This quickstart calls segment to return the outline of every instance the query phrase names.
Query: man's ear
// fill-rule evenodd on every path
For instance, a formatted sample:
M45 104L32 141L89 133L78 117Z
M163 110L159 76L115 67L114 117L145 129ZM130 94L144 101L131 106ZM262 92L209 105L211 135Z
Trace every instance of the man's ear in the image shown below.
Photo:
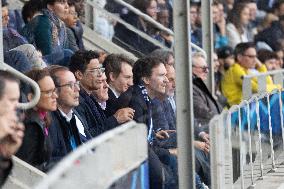
M144 84L149 85L150 81L151 80L147 77L142 77L142 82L143 80Z
M29 102L32 100L34 95L32 93L28 93L27 98Z
M239 53L237 56L237 62L239 62L242 57L241 53L240 55Z
M77 70L74 75L75 75L76 79L80 81L82 80L83 76L82 72Z
M112 81L112 82L116 80L116 77L115 77L113 72L110 72L109 75L110 81Z

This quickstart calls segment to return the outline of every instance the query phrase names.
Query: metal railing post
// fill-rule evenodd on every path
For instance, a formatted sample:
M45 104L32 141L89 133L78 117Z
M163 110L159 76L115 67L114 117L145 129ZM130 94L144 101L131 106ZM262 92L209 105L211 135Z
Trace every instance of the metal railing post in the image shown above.
M190 2L186 1L176 0L174 3L174 12L173 10L174 18L174 31L178 31L178 35L175 35L175 55L176 65L177 79L177 91L176 95L177 107L177 123L178 153L178 161L179 183L179 189L186 189L190 188L195 189L195 161L193 141L194 141L193 133L194 127L193 115L192 80L191 53L191 45L187 42L191 41L190 35L189 16L189 10Z
M214 67L213 56L214 48L213 29L213 25L212 10L211 6L212 0L204 0L202 1L201 2L202 22L202 46L206 53L208 57L207 62L208 65L210 70L209 69L208 77L206 83L208 87L212 94L215 94L215 90L214 71Z
M243 164L244 160L243 155L244 157L243 151L242 136L242 126L241 115L240 106L238 109L238 117L239 123L238 121L239 137L239 141L240 147L239 145L240 151L240 170L241 184L241 188L244 189L245 189L244 184L244 168Z
M270 144L271 150L272 166L272 171L275 171L276 170L275 161L274 145L273 138L272 127L271 118L270 103L270 98L268 93L266 96L267 100L268 114L269 128L269 132Z
M260 179L263 179L263 171L264 167L263 162L263 158L262 143L262 139L261 141L262 136L260 126L260 121L259 106L258 98L256 96L257 101L256 99L256 111L257 121L258 137L259 147L260 163Z
M242 86L242 90L243 100L248 100L252 95L251 79L251 78L244 77L243 80Z

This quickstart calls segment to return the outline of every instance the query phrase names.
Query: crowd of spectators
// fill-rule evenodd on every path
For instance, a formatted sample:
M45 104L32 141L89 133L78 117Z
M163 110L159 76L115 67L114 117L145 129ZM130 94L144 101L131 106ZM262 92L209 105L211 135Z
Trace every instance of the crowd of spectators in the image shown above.
M93 29L106 38L134 53L139 59L134 61L122 54L114 54L84 49L82 23L84 1L76 0L30 0L25 3L20 15L18 10L9 10L7 1L2 0L2 14L4 59L6 63L24 73L38 84L41 92L40 99L35 107L26 111L18 118L17 105L20 97L23 102L30 101L35 94L31 87L19 81L6 71L0 71L0 182L2 185L12 167L11 156L14 154L28 163L45 172L49 171L66 155L93 138L122 124L132 120L146 125L148 129L148 147L150 188L178 188L176 114L175 94L176 78L174 55L172 51L160 49L123 25L110 20L103 13L96 13L96 22ZM242 0L224 1L213 1L212 6L214 41L214 51L213 59L216 91L210 91L205 84L209 70L205 56L197 51L192 53L194 121L194 138L196 170L196 187L200 189L211 186L210 169L210 149L209 122L213 116L221 113L224 108L240 103L242 99L242 79L244 75L279 69L283 68L284 24L283 0L267 1ZM100 7L118 15L128 23L170 48L174 45L174 37L158 29L126 8L112 1L96 0ZM131 5L172 30L173 24L172 12L173 0L132 0ZM202 30L200 1L192 1L190 8L190 34L193 43L202 47ZM269 75L266 79L268 92L282 87L273 83ZM258 87L257 80L252 79L252 91L257 92Z

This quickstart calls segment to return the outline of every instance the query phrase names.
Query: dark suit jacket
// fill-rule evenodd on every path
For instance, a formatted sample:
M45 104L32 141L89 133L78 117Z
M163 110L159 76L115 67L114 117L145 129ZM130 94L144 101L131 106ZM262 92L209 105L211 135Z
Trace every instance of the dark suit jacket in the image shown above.
M105 113L107 117L109 117L115 114L116 107L117 99L115 95L110 88L109 90L108 88L108 94L109 98L106 102L106 106Z
M222 110L221 105L215 100L210 92L207 87L201 79L197 77L193 77L193 94L194 112L194 116L195 120L197 123L195 127L195 129L200 129L198 126L199 124L207 126L204 128L202 128L200 132L202 131L209 132L209 130L208 126L209 122L213 117L215 115L220 114Z
M58 110L54 112L52 112L52 116L53 124L51 128L50 129L50 135L52 142L52 156L51 158L53 162L57 162L60 160L70 152L72 151L72 148L70 144L68 136L66 127L67 125L62 124L62 119L65 119ZM79 145L83 143L92 138L90 134L87 129L87 123L84 117L80 116L76 110L73 110L74 113L82 123L85 131L86 137L82 136L79 132L77 128L73 129L74 133Z
M86 99L84 98L86 94L82 93L86 93L82 88L80 91L79 105L74 109L83 117L85 117L88 127L87 129L93 138L119 125L115 117L113 116L106 118L106 117L102 110L97 109L100 108L99 104L96 102L94 98L92 98L91 103L88 103Z
M148 113L148 109L146 103L142 94L138 86L136 85L133 86L128 88L128 90L120 95L120 96L117 100L116 106L115 109L117 110L121 108L124 108L129 107L135 110L134 117L133 119L137 122L139 123L143 123L147 124L149 119Z

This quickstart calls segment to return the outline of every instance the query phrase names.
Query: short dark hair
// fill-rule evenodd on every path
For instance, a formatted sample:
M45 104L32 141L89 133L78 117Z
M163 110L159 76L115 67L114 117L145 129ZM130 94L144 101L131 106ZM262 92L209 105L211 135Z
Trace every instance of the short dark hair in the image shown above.
M50 75L52 78L54 82L56 87L59 87L57 86L61 85L60 79L57 74L59 72L68 71L70 70L66 67L57 65L53 65L48 68L48 69L50 73Z
M43 4L44 4L46 8L47 6L48 5L52 5L57 2L67 2L67 0L43 0Z
M91 50L87 51L88 50L80 50L76 52L74 53L76 54L72 55L69 66L70 71L71 71L74 75L76 71L79 71L83 73L86 71L88 65L92 59L98 59L99 57L99 53Z
M152 69L160 65L161 64L163 64L163 62L161 59L154 57L144 57L146 58L141 58L136 61L133 67L133 83L136 84L141 84L143 76L144 77L150 77L152 74Z
M265 49L262 49L257 52L258 55L258 59L263 63L268 60L274 59L278 59L278 57L276 53Z
M110 80L110 76L109 76L111 72L113 73L115 77L119 77L117 76L121 73L121 69L122 63L125 63L133 67L134 61L132 60L128 57L122 54L111 54L107 56L103 63L103 65L105 68L105 73L108 81Z
M20 83L19 79L18 79L11 73L6 71L0 70L0 99L2 99L2 97L3 97L6 85L7 80L8 81L13 82L19 83L18 84Z
M22 17L25 23L28 23L28 18L32 18L36 12L40 11L43 7L43 5L41 1L39 0L32 0L25 2L25 3L22 9Z
M235 60L237 60L237 56L239 55L243 55L247 49L252 48L256 48L255 43L253 42L246 42L242 43L237 44L236 48L235 46L234 54L235 56Z

